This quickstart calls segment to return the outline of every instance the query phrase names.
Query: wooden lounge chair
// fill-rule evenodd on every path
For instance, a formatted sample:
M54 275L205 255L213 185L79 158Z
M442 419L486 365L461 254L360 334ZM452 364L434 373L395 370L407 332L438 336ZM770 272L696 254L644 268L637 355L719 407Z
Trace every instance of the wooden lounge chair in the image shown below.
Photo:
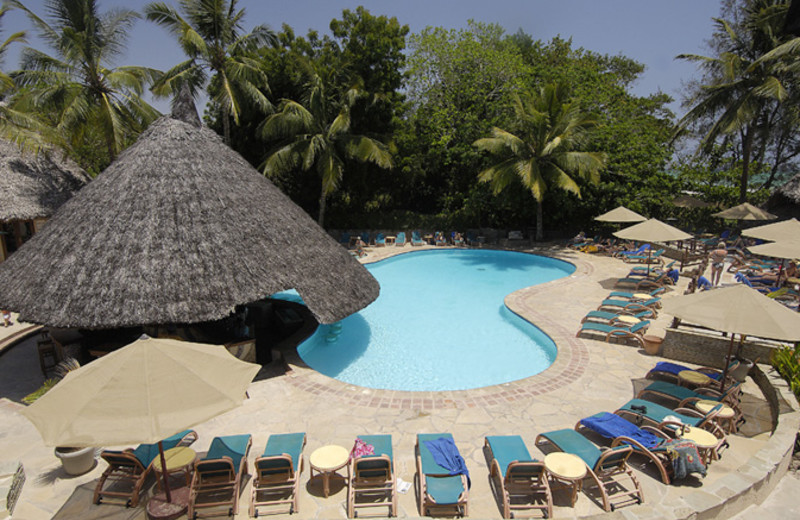
M395 246L397 246L402 247L406 245L406 237L405 232L400 232L396 235L395 242Z
M678 408L692 407L699 401L714 401L726 404L735 412L734 422L738 422L742 415L740 400L741 385L735 384L726 387L725 392L721 393L714 388L701 387L694 390L664 381L654 381L637 394L636 398L648 400L648 396L659 398L675 403Z
M623 255L623 261L630 263L648 263L652 264L657 263L663 263L661 256L664 253L665 249L660 249L649 254L629 255Z
M421 246L426 245L426 243L422 238L419 231L412 231L411 242L411 246Z
M639 482L627 464L627 459L633 452L633 447L626 445L622 445L603 451L579 433L571 429L565 429L539 434L535 442L537 446L546 442L551 444L558 450L578 456L583 460L587 467L587 474L593 480L601 495L602 505L605 511L613 511L617 506L633 503L641 504L644 500ZM624 499L612 504L609 491L616 491L624 495ZM631 481L633 489L624 487L618 477L625 476Z
M288 504L290 514L299 512L298 493L299 484L303 466L302 452L306 442L306 433L270 434L263 454L255 460L250 509L250 517L257 517L259 513L258 507Z
M657 297L648 300L634 301L623 299L607 299L603 300L597 310L616 310L620 312L633 313L638 313L647 310L651 310L654 318L657 314L656 309L661 306L661 299Z
M580 329L576 334L576 338L586 331L604 333L606 343L612 338L631 338L638 342L640 346L644 347L644 341L642 336L649 326L651 321L645 320L630 326L619 324L607 325L599 323L588 321L582 323Z
M695 369L678 364L669 362L657 362L654 368L649 371L646 375L646 379L661 379L675 383L679 382L678 374L683 371L689 371L691 370L699 372L718 382L722 377L723 371L712 367L700 367ZM733 360L728 367L728 375L741 364L738 360Z
M373 446L374 454L351 459L348 469L348 485L347 514L349 518L354 518L360 508L389 507L389 516L397 516L397 494L393 460L392 440L391 435L364 435L359 437L365 444Z
M379 247L383 247L386 246L386 241L384 233L379 233L376 235L375 242L375 246Z
M439 433L437 434L418 434L416 441L416 462L419 485L418 489L419 511L421 516L427 516L434 512L444 511L465 517L468 513L468 505L469 487L467 475L463 473L452 475L451 470L438 464L425 441L432 441L436 442L440 439L454 440L450 433Z
M620 286L634 286L638 291L663 287L666 285L674 285L673 281L665 272L655 277L625 277L618 279L615 285Z
M251 444L251 438L250 434L215 437L212 441L209 451L204 458L195 462L194 472L191 485L190 498L188 509L188 518L192 520L201 516L217 516L221 513L216 509L220 507L228 507L227 516L232 516L238 513L239 494L243 475L247 473L247 458ZM214 510L201 515L197 509L214 508Z
M612 325L619 323L625 325L624 321L619 320L621 316L627 316L641 320L649 318L655 317L655 312L651 309L647 309L635 314L629 314L618 312L599 310L589 311L580 322L583 323L589 321Z
M625 299L635 301L648 300L657 296L665 291L665 287L659 287L654 289L648 293L640 293L625 291L612 291L606 299ZM648 294L648 298L644 298L637 296L641 294Z
M99 455L109 464L99 479L94 492L93 503L100 504L104 498L111 497L122 500L126 507L134 507L138 505L140 492L150 470L152 462L159 454L158 444L141 444L135 449L127 449L123 451L105 450ZM167 450L180 445L189 445L197 439L197 433L193 430L186 430L162 440L163 449ZM106 483L110 484L107 489L103 489Z
M490 475L496 484L496 489L502 500L503 506L503 518L512 518L512 511L521 510L541 509L546 518L552 518L552 497L546 471L543 463L531 457L525 444L521 437L517 435L508 436L485 436L485 447L489 452L491 459Z

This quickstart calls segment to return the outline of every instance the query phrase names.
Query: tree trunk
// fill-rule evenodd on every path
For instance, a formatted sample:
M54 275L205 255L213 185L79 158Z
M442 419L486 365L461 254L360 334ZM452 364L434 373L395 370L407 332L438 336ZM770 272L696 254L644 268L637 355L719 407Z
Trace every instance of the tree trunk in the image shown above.
M324 220L326 204L326 195L323 189L320 196L319 206L318 225L324 228L323 224Z
M743 203L747 201L747 195L749 179L749 169L752 147L753 133L752 129L749 125L745 131L743 138L742 169L740 180L740 185L739 202Z
M536 231L536 240L539 241L543 240L543 217L542 202L539 200L536 200L537 208Z
M226 145L230 146L230 111L227 106L223 106L223 112L222 116L223 120L223 127L224 141Z

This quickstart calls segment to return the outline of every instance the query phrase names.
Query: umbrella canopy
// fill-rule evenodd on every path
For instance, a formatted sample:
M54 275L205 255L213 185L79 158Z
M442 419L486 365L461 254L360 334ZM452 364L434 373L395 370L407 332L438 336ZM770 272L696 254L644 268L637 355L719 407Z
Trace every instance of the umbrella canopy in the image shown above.
M698 198L691 195L686 194L682 194L672 200L672 204L678 207L687 208L703 208L708 207L713 205Z
M175 117L162 117L151 125L129 149L56 213L47 226L0 266L0 306L20 313L20 320L58 327L95 329L171 323L194 323L227 317L235 307L287 289L296 289L319 322L332 323L360 310L377 298L380 286L370 273L301 209L210 130L202 126L192 104L180 106Z
M595 218L595 220L603 222L639 222L647 220L645 217L623 206L620 206Z
M635 225L634 225L613 233L616 237L629 240L655 242L665 242L692 239L691 235L675 227L662 222L657 219L650 219Z
M781 304L742 284L666 299L663 302L663 311L692 323L724 332L735 333L785 341L800 340L800 314L789 309Z
M70 160L58 160L43 152L37 155L22 152L17 145L0 137L0 221L27 220L50 217L59 207L90 181L90 177L78 166Z
M778 218L778 217L746 202L714 214L712 216L719 218L735 220L771 220Z
M38 429L47 445L79 447L152 443L239 406L244 398L248 386L260 367L237 359L222 346L199 344L166 339L146 339L139 340L71 372L48 392L22 412Z
M800 258L800 236L798 238L753 246L748 247L749 251L755 254L776 258L789 259L795 259Z
M765 240L775 241L790 240L800 237L800 221L794 218L791 219L747 229L742 232L743 236Z

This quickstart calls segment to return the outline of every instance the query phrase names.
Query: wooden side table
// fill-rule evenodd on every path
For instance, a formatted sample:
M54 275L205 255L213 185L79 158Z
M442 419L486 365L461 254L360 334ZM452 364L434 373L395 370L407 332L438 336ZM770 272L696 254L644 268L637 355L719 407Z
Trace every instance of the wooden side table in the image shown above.
M614 321L621 322L625 324L632 325L640 322L641 320L640 319L633 316L627 315L618 315L614 320Z
M310 455L309 459L311 470L311 478L314 479L314 470L323 480L323 491L325 499L329 496L330 492L329 484L331 475L335 474L342 478L346 478L335 473L336 471L346 466L349 460L349 452L346 448L336 445L328 445L317 449Z
M678 432L681 438L692 441L696 444L705 464L709 465L714 455L714 451L719 441L713 434L700 428L686 426L683 430Z
M694 403L694 407L701 413L706 414L712 410L715 407L721 404L722 406L719 412L715 417L715 421L719 423L723 430L729 433L735 433L736 428L735 421L736 413L731 407L718 401L708 400L702 400Z
M679 383L685 386L691 386L695 387L702 386L709 386L717 381L700 372L693 370L683 370L678 373L678 377Z
M164 457L166 464L167 479L171 473L184 472L187 487L191 485L191 471L197 455L193 449L188 447L176 447L164 451ZM158 454L153 461L153 468L157 475L157 481L159 489L163 489L162 475L164 471L161 466L161 458Z
M569 453L555 452L545 456L544 461L545 467L552 480L554 480L563 487L571 488L571 505L574 506L578 491L582 490L582 482L587 473L586 469L586 465L580 457Z

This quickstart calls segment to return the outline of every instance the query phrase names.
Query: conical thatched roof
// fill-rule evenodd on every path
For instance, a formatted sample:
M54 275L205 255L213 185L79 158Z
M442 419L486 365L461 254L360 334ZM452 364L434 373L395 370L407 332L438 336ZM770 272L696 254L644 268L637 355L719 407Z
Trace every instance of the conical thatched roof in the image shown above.
M380 286L370 273L299 208L209 129L162 116L109 167L54 215L47 226L0 266L0 306L19 312L21 320L61 327L105 328L168 323L190 323L218 319L229 315L234 307L282 290L296 288L318 321L329 324L356 312L377 298Z
M773 192L766 204L766 209L782 218L796 218L800 219L800 172L780 188Z
M50 217L64 203L91 180L80 167L68 160L56 160L44 153L37 154L23 153L16 144L0 138L0 221L27 220Z

